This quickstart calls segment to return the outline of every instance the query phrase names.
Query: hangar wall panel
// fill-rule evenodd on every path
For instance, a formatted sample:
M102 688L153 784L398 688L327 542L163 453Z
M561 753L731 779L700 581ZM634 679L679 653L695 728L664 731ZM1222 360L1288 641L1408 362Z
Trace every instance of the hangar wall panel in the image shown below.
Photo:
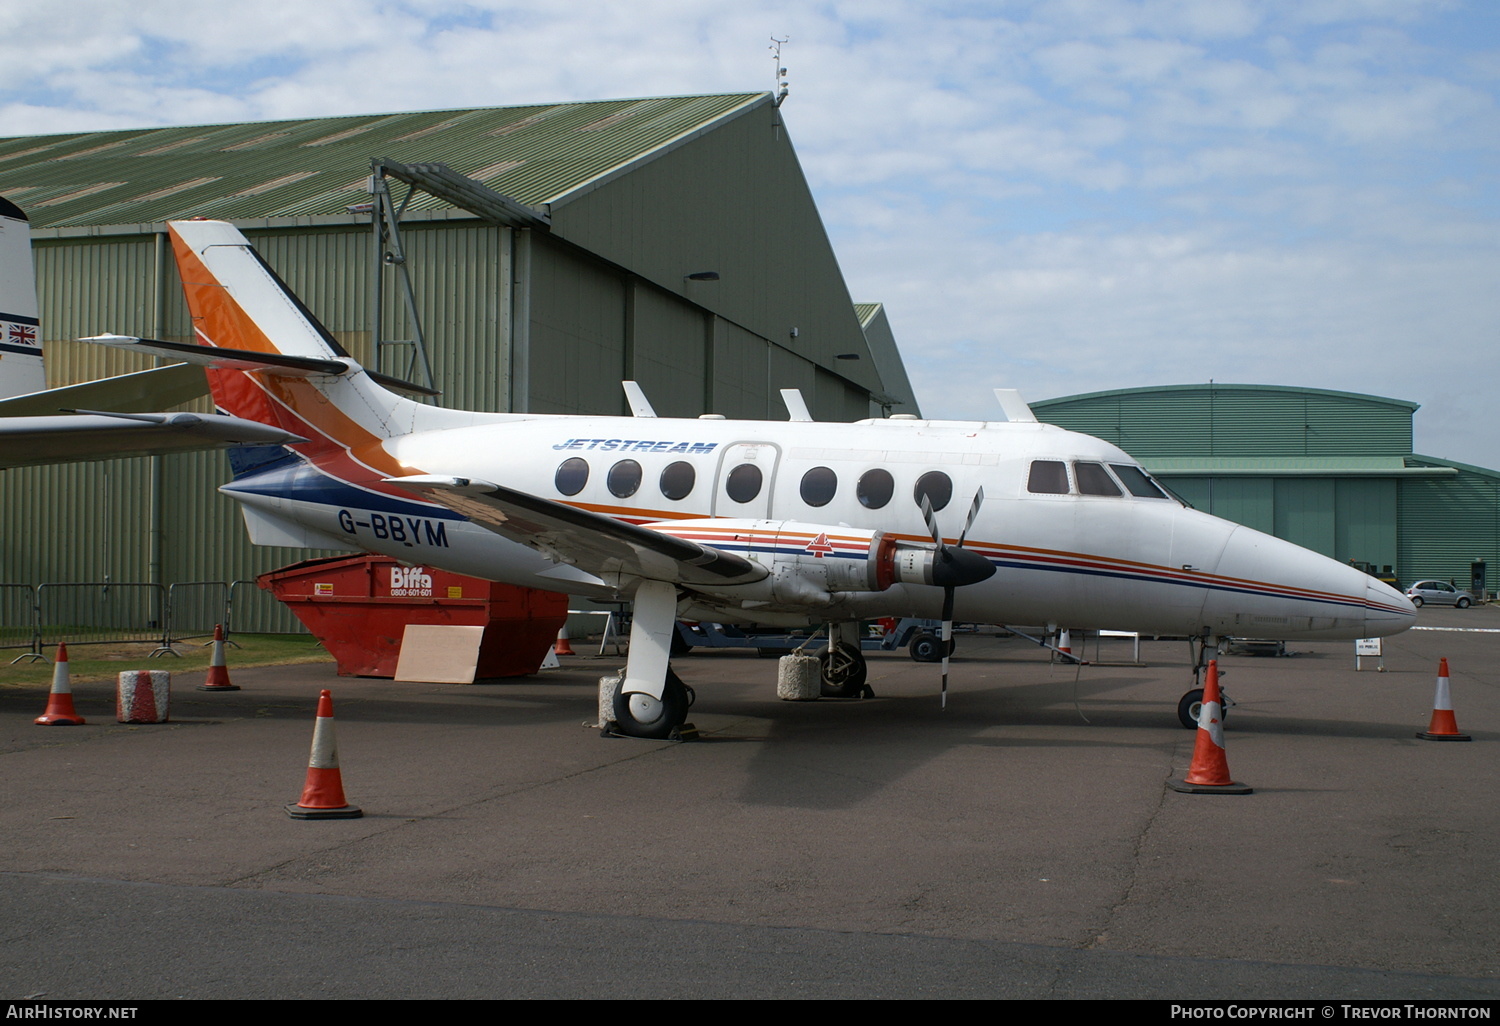
M1500 475L1462 472L1452 478L1403 480L1400 490L1401 541L1400 552L1402 581L1430 577L1462 583L1468 580L1470 562L1479 559L1487 561L1490 591L1497 591L1497 579L1500 575ZM1450 466L1437 460L1412 460L1422 466Z
M1398 541L1399 485L1395 479L1339 479L1334 482L1336 511L1335 532L1333 556L1341 561L1353 560L1382 567L1399 567Z
M866 351L866 342L846 286L797 159L772 107L759 107L732 118L692 142L635 167L602 188L567 193L552 204L555 232L644 276L660 287L705 307L766 340L849 381L862 397L881 386L872 359L834 363L837 353ZM719 272L719 282L687 282L684 276L701 271ZM833 409L821 410L810 388L807 397L816 417L834 419ZM772 383L774 387L792 387L793 382Z
M1334 481L1327 479L1312 479L1297 478L1275 480L1275 535L1319 553L1333 556L1335 549L1335 496Z
M108 333L150 335L156 326L156 244L152 235L37 241L33 247L36 268L41 329L45 341L49 388L153 367L151 358L71 341L79 337Z
M695 417L704 412L704 378L706 366L704 338L704 316L701 312L644 282L635 282L632 286L631 366L629 376L639 383L658 415L664 417Z
M774 393L768 390L770 353L771 349L764 340L740 327L716 318L714 328L713 397L710 411L731 419L757 419L766 417Z
M532 314L530 344L530 391L532 412L566 414L593 412L626 412L620 381L628 376L626 342L626 286L610 269L581 260L557 246L538 239L532 249Z
M1240 523L1266 533L1275 534L1278 481L1262 478L1221 478L1211 480L1211 500L1207 510L1214 515Z

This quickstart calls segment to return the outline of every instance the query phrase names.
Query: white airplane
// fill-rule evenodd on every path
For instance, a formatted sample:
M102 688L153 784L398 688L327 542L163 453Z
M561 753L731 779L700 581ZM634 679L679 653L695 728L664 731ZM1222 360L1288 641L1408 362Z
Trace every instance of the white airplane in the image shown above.
M17 205L0 196L0 468L131 455L146 455L247 443L267 444L293 440L297 437L261 424L213 414L144 412L185 402L204 393L200 370L184 365L154 369L47 391L28 217Z
M1412 624L1415 610L1402 594L1350 566L1188 507L1168 495L1127 453L1098 439L1037 422L1017 396L999 393L1011 419L995 423L897 419L814 424L797 392L785 392L792 422L656 418L639 389L626 382L634 418L463 412L420 404L392 394L348 356L230 224L189 220L169 227L199 346L108 335L89 340L203 363L219 408L308 439L236 459L236 477L221 489L241 502L253 542L365 550L519 585L635 603L629 657L614 715L623 733L665 737L686 717L687 693L667 664L676 619L779 626L830 625L827 685L848 694L864 684L857 621L903 616L1002 624L1057 624L1206 638L1348 639L1394 634Z

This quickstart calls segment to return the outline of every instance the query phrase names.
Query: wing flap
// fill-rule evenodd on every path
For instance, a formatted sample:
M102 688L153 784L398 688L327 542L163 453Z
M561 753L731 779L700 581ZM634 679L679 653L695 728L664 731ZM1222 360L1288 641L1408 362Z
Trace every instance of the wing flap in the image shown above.
M389 483L413 490L459 513L479 525L595 576L622 574L692 586L748 583L763 579L769 572L761 565L734 554L485 481L441 476L413 476L387 479Z

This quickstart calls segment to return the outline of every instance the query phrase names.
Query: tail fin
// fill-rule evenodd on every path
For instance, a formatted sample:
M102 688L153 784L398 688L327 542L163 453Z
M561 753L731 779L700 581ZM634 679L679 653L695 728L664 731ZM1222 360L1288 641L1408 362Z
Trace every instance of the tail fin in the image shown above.
M31 245L30 227L27 215L13 203L0 196L0 399L40 391L46 388Z
M170 222L170 234L197 343L205 346L300 359L304 362L329 361L324 373L281 373L273 367L218 366L205 371L217 406L229 414L275 426L310 440L293 448L314 463L341 467L346 474L356 471L350 462L386 476L399 465L381 448L381 441L444 421L448 412L407 400L385 389L358 365L232 225L213 221Z

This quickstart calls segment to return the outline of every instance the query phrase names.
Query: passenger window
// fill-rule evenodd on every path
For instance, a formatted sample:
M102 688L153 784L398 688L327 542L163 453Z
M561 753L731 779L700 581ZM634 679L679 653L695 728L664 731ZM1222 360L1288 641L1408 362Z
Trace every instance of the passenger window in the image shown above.
M834 471L826 467L817 467L808 471L801 480L800 493L803 500L807 505L814 507L824 506L832 500L837 490L837 477Z
M953 489L951 480L944 472L933 471L921 476L915 485L913 495L915 503L920 507L923 496L927 496L933 511L942 510L951 501Z
M1028 483L1028 489L1031 493L1042 494L1069 494L1068 476L1065 464L1060 461L1038 460L1032 462Z
M622 460L612 466L607 476L607 487L612 494L620 498L628 498L638 490L642 480L642 469L640 464L633 460Z
M589 467L586 460L574 457L565 461L558 467L555 477L555 487L560 494L570 496L578 494L586 485L589 474Z
M894 479L888 471L876 468L868 471L859 478L856 488L857 498L864 507L871 509L881 509L891 500L894 490Z
M673 500L681 500L691 493L695 484L696 472L692 464L682 461L671 463L663 470L659 483L662 494L667 498Z
M1141 468L1129 465L1120 465L1110 464L1111 469L1133 496L1149 498L1167 498L1166 494L1161 490Z
M726 480L726 493L730 499L738 503L748 503L757 497L763 485L763 473L758 465L746 462L734 468L729 474Z
M1088 462L1074 462L1074 471L1080 493L1086 495L1121 497L1123 493L1101 464Z

